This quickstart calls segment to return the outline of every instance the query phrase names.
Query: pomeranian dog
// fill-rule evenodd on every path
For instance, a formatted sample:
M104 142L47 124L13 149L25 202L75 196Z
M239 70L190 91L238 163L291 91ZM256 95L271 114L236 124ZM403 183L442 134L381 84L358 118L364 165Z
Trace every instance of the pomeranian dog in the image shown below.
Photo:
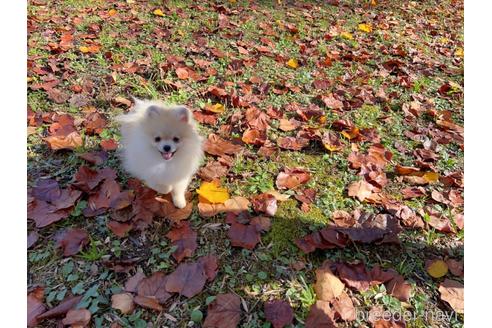
M149 187L162 194L171 193L174 206L183 209L186 205L185 192L193 176L199 168L203 155L203 139L198 132L190 110L184 106L165 104L159 101L155 101L134 99L135 103L134 108L126 114L120 115L117 119L121 126L122 143L122 156L124 168L131 174L143 181Z

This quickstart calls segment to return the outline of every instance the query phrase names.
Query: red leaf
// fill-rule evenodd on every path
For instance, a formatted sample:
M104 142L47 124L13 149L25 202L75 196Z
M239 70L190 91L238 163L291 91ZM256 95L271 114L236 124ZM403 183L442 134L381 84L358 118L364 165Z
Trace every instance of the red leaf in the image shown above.
M81 229L67 229L62 231L55 236L56 243L56 247L61 247L64 252L64 256L71 256L76 254L81 251L83 247L89 243L89 236L85 230Z
M194 296L201 292L207 279L211 278L211 267L209 264L211 259L202 257L196 263L181 263L174 272L169 275L165 287L168 292L176 292L189 298Z
M113 169L109 168L105 168L101 170L94 170L86 166L81 166L77 172L74 177L74 181L73 185L82 190L89 193L99 185L104 179L112 180L116 178L116 173Z
M239 296L230 293L228 294L221 294L217 295L215 300L208 305L207 316L203 324L203 328L232 328L237 327L241 318L241 302Z
M252 129L248 129L243 133L242 140L243 142L247 144L251 144L260 146L264 144L266 140L266 134L263 132L258 130Z
M259 212L264 213L270 216L274 216L277 210L277 199L272 195L267 193L263 193L261 194L256 196L251 200L252 204L253 207L256 212Z
M67 296L61 303L55 307L43 313L42 315L38 316L38 319L41 320L52 318L59 317L65 314L70 310L75 308L75 306L79 303L83 296Z
M78 326L83 327L89 324L91 317L91 313L89 310L85 309L77 309L73 310L69 310L66 316L61 322L65 325Z
M337 326L334 320L334 314L330 306L329 302L317 300L316 303L311 306L310 311L307 318L306 317L305 326L307 328L317 328L321 327L328 328L336 328Z
M86 133L89 135L98 134L100 134L106 126L107 125L107 121L103 114L96 112L92 112L87 115L83 123L86 129Z
M36 231L32 231L28 234L27 239L27 249L31 248L37 241L39 239L39 235Z
M231 245L235 247L242 247L251 250L260 242L260 234L256 226L252 225L247 225L236 222L233 222L228 232L228 236L231 241Z
M41 228L49 225L53 223L61 220L69 216L70 212L69 210L58 210L55 206L43 201L39 201L35 199L28 204L27 215L28 218L34 220L37 228Z
M301 137L281 137L277 139L277 145L281 148L285 149L298 151L309 145L309 139L308 139Z
M108 158L108 153L105 151L96 151L94 152L90 152L79 155L82 158L88 162L95 165L100 165L104 163Z
M224 166L219 162L217 161L209 161L206 166L201 168L198 173L199 177L203 179L209 181L219 178L226 175L228 171L228 168Z
M152 276L142 279L138 286L137 292L139 296L152 297L159 301L158 302L162 304L166 302L172 295L167 291L165 287L168 280L170 276L166 276L163 272L155 272Z
M120 192L120 187L118 183L114 180L104 180L104 181L98 190L91 194L88 200L87 207L83 211L84 216L91 217L104 213L111 205L114 202L118 199Z
M182 80L188 79L189 75L187 68L181 67L176 69L176 74L179 79L184 79Z
M279 173L276 180L276 185L278 189L293 189L300 185L305 183L310 180L310 173L306 170L302 168L297 167L292 169L288 168L284 168L284 172Z
M129 231L133 230L133 225L131 224L125 223L121 223L117 221L109 221L107 225L110 230L117 236L121 238L125 237Z
M118 146L118 143L113 139L106 139L108 140L103 140L100 142L100 146L104 149L102 150L109 151L116 150Z
M210 134L207 139L204 143L204 150L209 154L219 156L223 156L227 154L230 155L234 155L238 153L242 150L241 146L233 144L225 140L214 134Z
M212 114L204 113L200 111L195 111L194 110L193 115L196 121L203 124L216 125L217 123L218 117L216 114Z
M27 295L27 327L33 327L37 326L38 322L38 316L46 311L46 307L43 303L44 295L44 288L38 287Z
M271 322L274 328L281 328L292 323L294 316L293 311L289 303L285 301L280 300L271 301L266 303L264 307L265 317L267 321Z
M125 284L124 290L128 292L133 292L133 293L137 292L137 288L142 280L147 277L145 275L145 274L139 271L136 274L128 279Z
M172 254L175 259L179 263L186 257L191 257L196 249L197 245L196 239L197 237L197 233L191 229L190 223L188 221L184 221L179 223L171 230L165 236L172 241L172 246L177 247L176 251Z
M158 300L152 297L147 297L138 295L134 297L133 301L137 304L145 308L157 311L161 312L164 308L160 305Z

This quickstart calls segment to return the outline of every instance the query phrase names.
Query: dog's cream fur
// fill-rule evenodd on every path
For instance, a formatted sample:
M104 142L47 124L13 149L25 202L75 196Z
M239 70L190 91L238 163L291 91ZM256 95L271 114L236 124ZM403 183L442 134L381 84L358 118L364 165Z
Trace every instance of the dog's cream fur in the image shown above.
M162 194L171 192L174 205L178 208L186 207L185 192L193 176L198 169L203 156L203 151L202 147L203 139L198 132L191 113L185 106L171 106L158 101L139 100L135 98L135 107L128 113L120 116L116 119L121 125L123 165L130 174L142 180L151 188Z

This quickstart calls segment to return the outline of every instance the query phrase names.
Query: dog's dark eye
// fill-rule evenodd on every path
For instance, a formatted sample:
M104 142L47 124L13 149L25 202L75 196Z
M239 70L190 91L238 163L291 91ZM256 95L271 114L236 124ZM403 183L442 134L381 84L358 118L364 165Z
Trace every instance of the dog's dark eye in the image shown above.
M177 143L181 140L177 137L174 137L173 140L176 144Z
M162 139L158 136L157 137L156 136L154 140L156 141L154 142L160 142L161 140Z

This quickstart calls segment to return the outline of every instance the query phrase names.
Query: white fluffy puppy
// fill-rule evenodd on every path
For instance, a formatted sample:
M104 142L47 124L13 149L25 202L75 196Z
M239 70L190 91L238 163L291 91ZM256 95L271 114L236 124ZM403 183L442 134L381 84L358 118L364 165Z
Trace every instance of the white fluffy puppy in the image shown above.
M122 146L122 156L124 168L131 174L143 181L151 188L162 194L171 192L174 205L178 208L186 207L185 192L193 176L198 169L203 155L203 139L198 132L191 112L184 106L167 105L159 101L152 101L135 99L135 107L126 114L117 117L117 121L121 124Z

